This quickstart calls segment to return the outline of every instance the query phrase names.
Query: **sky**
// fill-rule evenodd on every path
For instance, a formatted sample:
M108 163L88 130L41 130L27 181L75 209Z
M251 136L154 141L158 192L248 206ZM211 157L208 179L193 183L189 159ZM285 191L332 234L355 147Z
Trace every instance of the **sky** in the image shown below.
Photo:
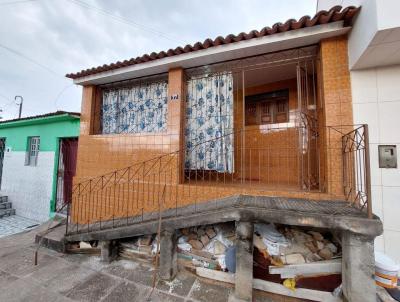
M210 38L249 31L255 29L259 30L266 26L292 18L298 19L304 15L314 16L316 9L316 0L166 0L0 0L0 107L3 111L0 115L3 119L18 118L18 107L14 99L17 95L23 97L22 117L61 110L72 111L80 111L82 87L74 85L70 79L65 78L65 74L150 53L195 43Z

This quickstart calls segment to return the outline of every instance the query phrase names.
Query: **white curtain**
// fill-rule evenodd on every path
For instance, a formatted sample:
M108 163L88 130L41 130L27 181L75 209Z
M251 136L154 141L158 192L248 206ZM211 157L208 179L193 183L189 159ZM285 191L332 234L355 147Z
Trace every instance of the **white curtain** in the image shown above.
M185 165L187 169L195 169L214 170L220 172L233 172L233 83L233 75L229 72L196 77L192 77L187 83L186 126L185 136L186 142L186 152Z
M168 85L166 81L137 85L127 88L117 88L104 90L102 96L102 134L125 133L146 133L161 132L166 130L167 118L167 101Z

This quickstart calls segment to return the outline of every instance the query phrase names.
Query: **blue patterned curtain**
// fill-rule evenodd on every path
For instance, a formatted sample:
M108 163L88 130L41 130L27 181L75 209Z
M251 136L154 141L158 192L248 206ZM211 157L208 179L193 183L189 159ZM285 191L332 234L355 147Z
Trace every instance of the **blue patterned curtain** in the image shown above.
M103 91L101 112L102 114L102 134L128 133L148 133L161 132L166 130L167 116L167 95L168 85L166 81L137 85L127 88L116 88Z
M220 73L199 77L193 77L187 82L186 125L185 137L186 141L186 152L185 165L187 169L195 169L214 170L220 172L233 172L233 77L231 73Z

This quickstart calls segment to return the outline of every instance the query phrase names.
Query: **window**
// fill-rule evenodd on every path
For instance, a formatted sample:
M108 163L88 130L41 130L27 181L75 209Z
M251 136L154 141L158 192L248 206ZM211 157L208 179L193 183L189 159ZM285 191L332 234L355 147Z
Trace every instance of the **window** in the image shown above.
M156 133L166 131L167 123L168 99L168 83L164 81L133 84L129 87L111 88L104 88L102 92L101 122L102 134L108 134L133 133Z
M34 137L29 137L28 140L28 148L26 156L26 160L25 165L32 166L36 166L37 164L38 155L39 151L40 143L40 137L36 136Z
M268 93L259 94L250 96L246 96L245 101L245 125L258 125L278 123L284 123L289 121L289 112L288 108L289 106L289 94L287 89L285 90L281 90Z

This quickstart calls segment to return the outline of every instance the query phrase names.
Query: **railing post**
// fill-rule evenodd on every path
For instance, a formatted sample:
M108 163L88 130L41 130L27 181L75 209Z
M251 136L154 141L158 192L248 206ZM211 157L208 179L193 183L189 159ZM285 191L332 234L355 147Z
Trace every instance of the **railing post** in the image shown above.
M367 203L367 214L369 219L372 219L372 204L371 183L371 179L370 164L369 143L369 133L368 126L366 123L364 126L364 134L365 154L365 172L366 180L365 178L366 183Z

